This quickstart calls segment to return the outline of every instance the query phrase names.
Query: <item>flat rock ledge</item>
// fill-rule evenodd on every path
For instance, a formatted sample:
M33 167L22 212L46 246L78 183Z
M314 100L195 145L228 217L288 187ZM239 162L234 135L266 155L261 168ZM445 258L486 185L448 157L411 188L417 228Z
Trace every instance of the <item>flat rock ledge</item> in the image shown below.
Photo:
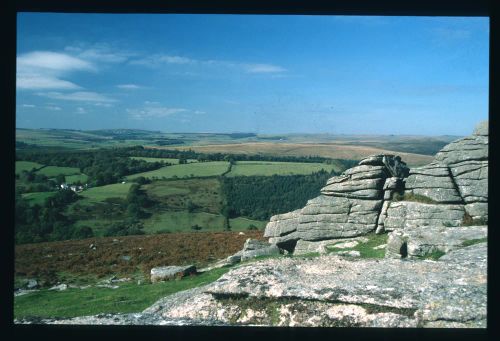
M333 255L326 255L315 258L287 257L268 259L240 266L227 273L214 283L174 294L158 301L140 314L110 314L69 319L49 319L34 321L22 320L15 323L82 324L227 325L365 327L434 327L486 328L487 278L487 244L483 242L451 251L437 261L387 258L383 259L346 258Z

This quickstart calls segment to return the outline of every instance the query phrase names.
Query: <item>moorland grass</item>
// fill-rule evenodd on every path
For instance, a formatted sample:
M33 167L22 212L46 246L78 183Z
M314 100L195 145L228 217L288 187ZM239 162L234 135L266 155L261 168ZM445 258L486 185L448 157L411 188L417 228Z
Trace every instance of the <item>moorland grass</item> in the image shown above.
M77 174L75 175L71 175L65 176L65 180L67 184L72 184L78 182L85 184L88 180L88 176L84 174Z
M364 236L368 238L368 240L366 243L361 242L354 247L350 248L335 248L335 246L327 246L327 250L330 252L347 251L351 250L360 252L360 258L385 258L385 249L375 249L373 248L387 243L388 235L387 233L378 234L372 233Z
M33 316L45 318L52 317L71 317L93 315L103 313L127 313L140 312L151 305L159 299L174 293L207 284L216 280L230 269L228 268L219 268L195 276L191 276L178 280L151 284L147 283L139 285L135 282L127 282L119 285L117 289L94 287L84 289L72 288L62 291L53 291L46 289L14 298L14 317L18 319Z

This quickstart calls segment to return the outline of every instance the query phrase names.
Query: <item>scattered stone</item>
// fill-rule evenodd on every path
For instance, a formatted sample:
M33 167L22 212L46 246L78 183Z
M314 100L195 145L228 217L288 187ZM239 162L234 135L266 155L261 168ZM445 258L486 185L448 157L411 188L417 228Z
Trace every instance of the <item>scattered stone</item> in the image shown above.
M120 287L116 285L104 284L99 284L95 286L98 287L105 288L116 289Z
M89 247L90 249L95 250L96 250L96 245L92 244L90 244Z
M196 267L193 265L189 265L185 266L168 266L152 268L151 271L151 282L153 283L161 281L171 280L177 278L181 278L192 274L196 274Z
M243 232L239 232L238 235L245 235L245 233Z
M388 244L384 244L377 246L373 247L374 251L375 250L385 249L387 245Z
M125 261L130 261L131 260L131 256L126 256L128 255L124 256L121 256L121 259Z
M26 284L26 288L29 290L31 290L39 287L39 284L37 280L35 279L29 279Z
M351 250L349 251L341 251L333 252L337 255L345 256L350 257L360 257L361 255L359 251Z
M63 291L68 289L68 285L63 283L58 285L57 285L50 288L47 290L52 290Z

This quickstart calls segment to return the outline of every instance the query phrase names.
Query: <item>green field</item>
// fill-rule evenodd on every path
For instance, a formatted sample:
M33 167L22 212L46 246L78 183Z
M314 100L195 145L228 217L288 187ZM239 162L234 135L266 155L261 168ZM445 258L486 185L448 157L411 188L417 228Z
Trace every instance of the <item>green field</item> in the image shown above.
M164 158L144 157L131 157L132 159L143 160L147 162L164 162L172 164L177 164L179 163L179 159L173 158ZM199 162L195 159L188 159L187 162L190 163Z
M55 192L34 192L30 193L26 193L22 194L22 197L27 200L28 200L29 204L33 205L37 204L39 205L43 205L46 199L54 195Z
M157 170L135 174L128 176L127 179L134 179L141 176L148 178L156 178L160 179L164 177L168 179L173 178L205 177L215 176L220 175L227 171L229 166L229 162L219 161L211 162L193 163L163 167Z
M262 176L283 175L306 174L317 172L323 169L329 172L332 170L337 170L336 166L320 163L306 163L284 162L251 161L238 161L232 167L231 171L225 176Z
M132 183L126 183L124 184L120 183L118 184L114 184L102 186L98 187L90 188L79 193L82 197L86 198L92 202L100 202L110 198L126 198L127 195Z
M72 175L76 175L80 174L80 168L70 167L69 167L47 166L38 171L38 173L42 174L50 178L50 177L54 177L60 174L62 174L66 176Z
M163 181L155 181L150 184L141 186L147 193L150 198L160 203L165 207L176 210L183 210L188 208L188 204L191 203L205 212L218 213L222 208L222 201L223 199L220 186L218 179L212 178L198 178L194 179L187 179Z
M191 227L195 225L201 226L200 232L209 231L222 231L224 224L224 217L219 214L213 214L204 212L194 213L190 213L186 211L179 211L175 212L171 211L153 215L152 217L144 221L144 231L148 234L165 231L174 232L195 232ZM251 220L242 217L234 219L230 219L230 223L231 231L245 231L252 224L261 229L267 222Z
M76 175L71 175L65 176L65 180L67 184L72 184L78 182L78 181L83 184L87 182L88 180L88 176L84 174L78 174Z
M23 171L30 171L33 169L37 169L41 167L43 167L43 165L35 162L25 161L16 161L15 164L15 174L19 174Z

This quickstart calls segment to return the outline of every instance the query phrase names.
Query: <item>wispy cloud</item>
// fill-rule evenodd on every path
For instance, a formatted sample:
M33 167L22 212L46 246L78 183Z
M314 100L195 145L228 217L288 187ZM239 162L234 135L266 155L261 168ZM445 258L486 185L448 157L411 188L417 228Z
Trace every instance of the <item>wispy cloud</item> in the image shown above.
M90 70L95 70L94 66L90 63L86 61L66 54L47 51L37 51L20 55L22 56L17 57L17 67L22 69L31 68L59 71Z
M438 27L440 28L435 28L430 30L430 32L434 38L435 41L439 43L450 43L463 41L467 40L471 38L472 34L471 30L460 28Z
M82 107L77 107L76 109L76 113L79 114L84 114L88 112Z
M49 98L58 100L62 100L82 102L90 102L107 103L111 103L116 102L116 100L101 94L93 92L80 91L78 92L67 93L55 92L37 93L37 95Z
M142 88L140 86L133 84L119 84L121 85L117 85L116 87L122 89L130 90Z
M130 64L141 65L152 67L159 67L163 65L188 65L206 67L215 67L230 68L243 71L249 73L265 73L269 74L276 73L282 73L287 71L286 69L280 66L266 63L250 63L225 60L217 60L213 59L205 60L201 60L175 55L155 54L147 57L130 61Z
M66 54L48 51L36 51L24 54L17 57L17 75L16 84L17 88L29 90L52 89L68 90L81 88L76 84L65 79L71 72L80 71L96 71L95 65L86 61Z
M166 64L194 64L199 63L199 61L185 57L174 55L155 54L147 57L130 61L130 64L143 65L154 67Z
M190 111L187 109L183 108L169 107L161 106L157 103L148 102L145 107L137 109L138 108L132 109L127 109L127 112L132 119L141 120L155 118L159 118L171 116L180 113Z
M36 106L32 104L22 104L22 107L27 108L35 108Z
M48 110L55 111L61 111L62 109L61 107L52 105L48 105L48 106L43 107Z
M280 73L288 71L284 68L276 65L268 64L245 64L246 71L249 73Z
M67 46L64 50L83 59L97 62L110 63L121 63L126 61L132 56L136 55L134 52L124 51L114 47L107 43L97 43L92 45L85 43L81 43L74 46Z

